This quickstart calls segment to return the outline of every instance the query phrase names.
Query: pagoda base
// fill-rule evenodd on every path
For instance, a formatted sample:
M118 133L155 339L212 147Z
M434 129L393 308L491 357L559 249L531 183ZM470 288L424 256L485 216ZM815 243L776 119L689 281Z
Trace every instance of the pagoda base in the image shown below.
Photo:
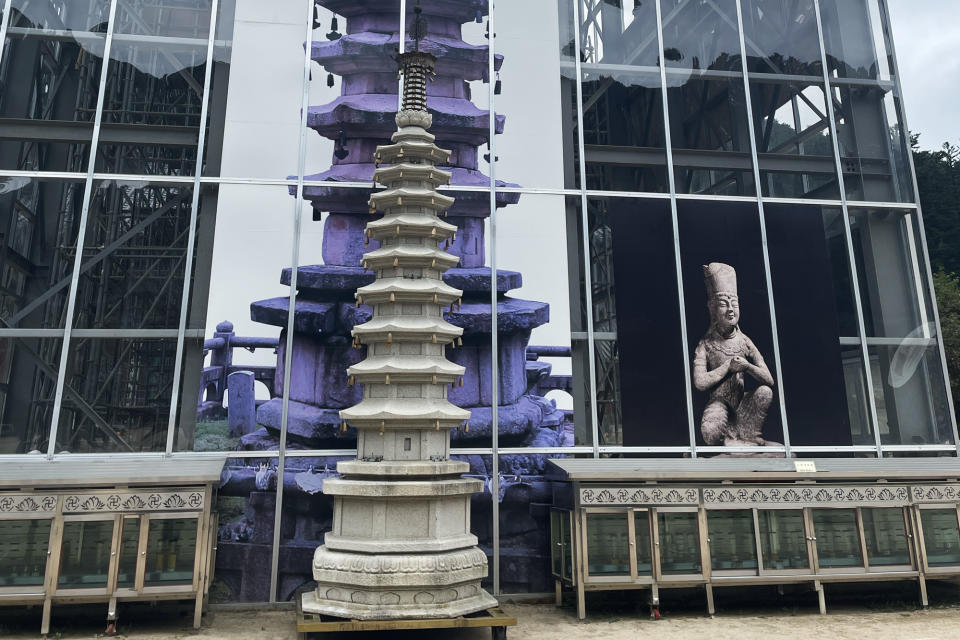
M443 618L454 618L471 614L498 606L496 599L481 589L476 595L465 599L445 603L379 604L366 604L331 600L319 597L315 590L303 594L301 604L302 612L358 620L426 619ZM388 595L393 596L402 594L382 592L376 596Z

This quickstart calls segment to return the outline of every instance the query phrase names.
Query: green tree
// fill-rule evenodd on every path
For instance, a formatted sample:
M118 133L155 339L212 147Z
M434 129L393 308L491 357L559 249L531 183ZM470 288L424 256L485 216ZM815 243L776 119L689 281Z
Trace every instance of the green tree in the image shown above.
M924 222L931 263L935 270L942 269L951 274L960 274L960 147L945 143L940 151L920 151L917 147L918 136L912 136L920 202L923 209Z
M956 276L945 271L941 268L934 273L934 283L940 315L943 340L951 383L951 390L954 400L955 408L960 408L960 279Z

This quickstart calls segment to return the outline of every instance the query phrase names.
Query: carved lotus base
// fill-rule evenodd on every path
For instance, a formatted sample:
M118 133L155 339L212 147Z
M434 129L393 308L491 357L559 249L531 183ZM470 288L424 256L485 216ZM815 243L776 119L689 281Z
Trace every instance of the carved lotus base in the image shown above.
M487 574L487 559L483 552L475 547L440 553L367 554L338 551L322 546L316 550L313 563L313 575L318 584L315 591L303 595L303 611L333 616L369 620L409 618L444 618L464 615L496 606L496 600L480 588L481 581Z

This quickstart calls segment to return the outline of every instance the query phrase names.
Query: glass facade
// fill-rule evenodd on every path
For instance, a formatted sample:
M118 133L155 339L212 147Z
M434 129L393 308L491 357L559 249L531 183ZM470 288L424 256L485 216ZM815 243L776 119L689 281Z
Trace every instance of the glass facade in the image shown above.
M491 560L491 590L548 591L551 567L546 459L559 456L710 455L757 450L788 456L955 454L958 446L885 0L714 0L534 0L491 6L484 0L423 2L430 46L444 52L429 97L438 144L452 150L449 220L460 228L451 252L461 259L447 281L464 292L463 303L446 317L464 329L463 343L446 355L468 371L449 398L472 412L469 430L453 434L454 451L488 487L472 506L474 529ZM407 39L399 2L182 0L12 0L0 26L0 86L0 100L0 455L221 455L227 458L218 559L219 598L284 601L309 579L309 556L330 526L332 506L319 487L355 449L355 433L341 431L337 412L360 398L344 369L364 356L351 346L350 329L369 313L352 295L370 277L361 264L375 147L390 138L397 101L393 50ZM697 371L713 327L702 267L713 263L734 267L745 366L734 400L717 399ZM791 515L759 512L763 566L793 570L808 562ZM688 514L636 515L636 546L658 532L663 572L699 572L668 540L690 540ZM158 584L177 578L188 558L176 550L190 533L171 524L148 532L166 550L149 561ZM732 512L711 548L734 569L755 567L758 559L730 546L743 532ZM105 571L96 550L62 558L65 588L89 583ZM626 537L597 565L630 573ZM898 560L894 548L879 538L867 544L870 558ZM93 541L99 523L77 522L66 533ZM122 549L133 549L139 524L129 523ZM655 561L637 554L637 573L649 573ZM842 564L852 551L838 548L830 557Z

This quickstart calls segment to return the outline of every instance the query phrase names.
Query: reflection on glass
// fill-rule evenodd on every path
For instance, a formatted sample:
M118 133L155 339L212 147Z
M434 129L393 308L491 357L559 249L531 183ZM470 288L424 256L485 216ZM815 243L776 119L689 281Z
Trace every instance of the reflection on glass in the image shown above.
M903 509L899 508L861 508L863 522L868 562L872 566L909 565L910 561Z
M135 582L140 532L140 518L123 518L118 565L118 578L117 587L122 588L134 588Z
M813 522L816 540L819 565L823 568L857 567L863 564L856 513L855 509L813 509Z
M877 417L882 443L887 444L954 444L947 394L947 385L944 379L939 350L935 342L925 347L926 341L904 341L900 344L893 346L867 344L873 378Z
M834 74L842 78L857 78L890 81L893 76L890 54L891 49L886 16L880 0L845 0L841 2L821 2L821 17L823 25L825 50Z
M707 77L694 74L667 74L669 115L678 193L689 194L736 195L755 195L745 90L742 79L738 76Z
M909 210L869 209L850 209L850 224L860 285L866 332L867 336L923 339L933 337L933 312L923 264L922 241L917 212Z
M106 180L97 183L89 207L89 227L85 239L86 250L81 266L84 277L79 280L74 325L81 328L138 329L167 329L178 328L192 207L192 186Z
M698 517L696 513L688 512L658 512L660 566L662 574L696 574L701 572L701 558L699 542Z
M824 88L822 84L789 84L777 81L762 81L755 79L750 82L753 109L756 126L755 131L763 195L773 197L836 199L840 196Z
M31 0L13 0L0 70L0 86L18 89L3 91L3 117L26 121L21 127L23 139L0 140L0 169L55 171L85 171L89 160L89 146L92 136L109 9L109 0L38 2Z
M196 547L197 520L193 517L184 519L176 519L152 520L149 525L145 582L145 586L154 586L174 584L189 584L193 582L194 562Z
M64 523L58 583L58 588L105 588L107 584L114 521L68 521Z
M65 383L71 391L64 393L57 434L57 451L69 451L73 453L162 451L165 446L177 339L117 339L97 338L93 339L76 339L70 344Z
M649 516L649 512L645 511L638 511L634 513L636 563L638 575L651 575L652 571L651 538Z
M715 70L728 70L741 71L741 53L738 29L736 0L712 0L708 2L692 2L688 0L661 0L663 29L663 58L668 69Z
M550 514L551 532L551 567L552 573L556 576L561 575L563 550L561 526L562 512L553 509Z
M748 70L752 73L801 75L822 77L822 64L814 0L802 0L795 2L784 2L780 0L741 0L744 34L747 53Z
M206 39L209 29L211 0L187 0L172 4L135 3L124 1L119 2L116 14L115 34L132 34L173 38L199 38Z
M866 372L863 361L863 353L861 347L846 347L841 350L843 369L844 384L847 395L847 410L850 423L851 440L853 445L875 445L875 440L873 426L870 413L870 405Z
M629 562L629 546L627 522L625 514L586 514L587 538L588 576L608 576L629 575L630 571Z
M52 399L55 391L57 366L61 354L62 340L46 338L11 338L0 340L0 419L0 454L27 453L44 449L48 440L52 409Z
M712 569L721 570L756 569L758 565L756 554L756 543L752 510L716 510L707 512Z
M920 511L927 565L932 566L943 566L960 564L960 533L958 529L957 512L953 507L949 509L921 509Z
M0 522L0 587L39 586L44 584L51 520L9 520Z
M809 558L807 550L803 514L802 510L759 510L758 515L762 555L764 568L770 570L809 569Z

